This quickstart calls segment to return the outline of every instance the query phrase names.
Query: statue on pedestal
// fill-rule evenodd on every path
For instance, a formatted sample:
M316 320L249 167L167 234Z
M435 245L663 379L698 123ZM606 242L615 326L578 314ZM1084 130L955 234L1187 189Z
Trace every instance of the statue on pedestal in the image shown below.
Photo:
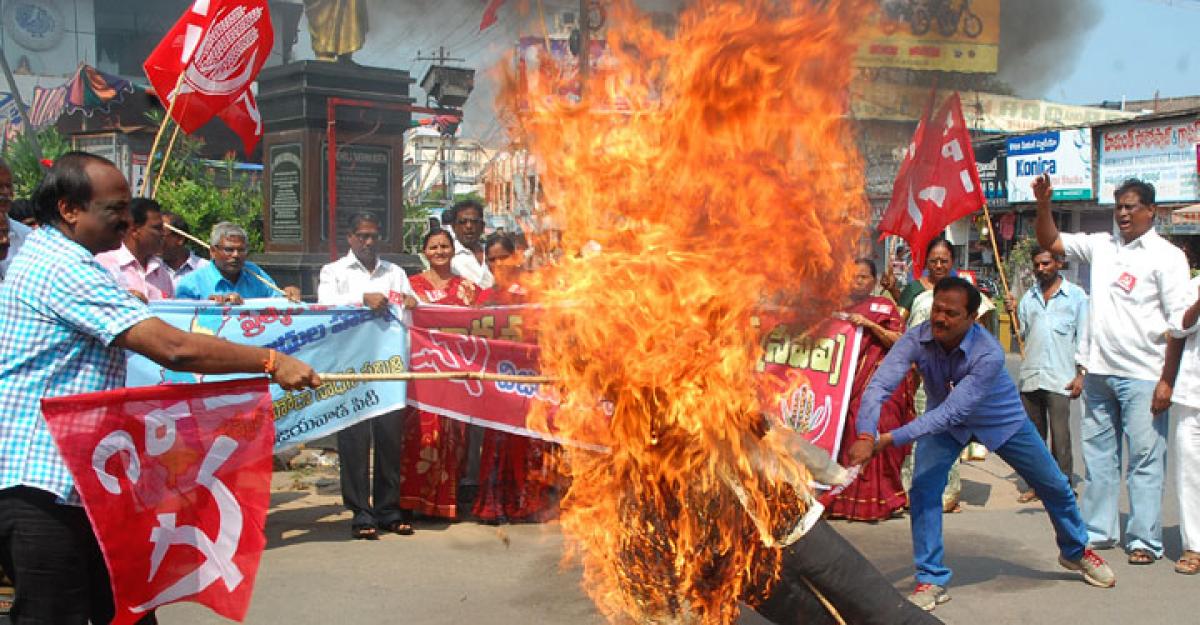
M351 54L363 47L368 28L366 0L304 0L305 11L308 21L313 50L318 60L327 61L349 60Z

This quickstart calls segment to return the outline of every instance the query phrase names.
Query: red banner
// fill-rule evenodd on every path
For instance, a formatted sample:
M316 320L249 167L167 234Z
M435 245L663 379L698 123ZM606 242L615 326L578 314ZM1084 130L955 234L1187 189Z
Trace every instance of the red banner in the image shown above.
M771 390L763 400L768 410L783 422L835 456L839 451L862 332L847 321L831 320L811 332L788 322L784 314L769 314L753 320L762 325L764 354L756 370L772 377L763 387ZM537 346L513 341L536 341L533 327L537 308L528 306L481 308L423 306L413 310L414 329L410 332L412 371L484 371L509 374L539 375ZM472 381L418 381L409 384L409 404L436 414L510 432L544 438L548 437L527 427L524 419L533 400L551 400L548 386Z
M832 319L814 329L807 329L791 324L779 316L765 315L754 320L765 330L762 334L763 355L757 366L757 371L778 378L780 391L764 398L768 410L785 424L837 458L845 425L850 391L856 370L862 330L844 320Z
M266 377L223 382L131 388L44 400L41 406L52 436L72 474L109 569L116 606L114 625L134 623L153 608L178 601L195 601L230 619L241 621L247 612L266 537L263 530L268 506L274 433L272 407Z

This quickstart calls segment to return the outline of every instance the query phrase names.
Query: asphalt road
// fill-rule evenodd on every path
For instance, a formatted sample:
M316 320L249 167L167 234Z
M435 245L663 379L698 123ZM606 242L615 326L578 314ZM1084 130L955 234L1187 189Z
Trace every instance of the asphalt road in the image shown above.
M275 493L268 524L269 545L262 562L247 623L310 625L348 624L497 625L524 624L584 625L604 622L581 589L580 569L561 564L562 538L557 523L487 527L470 522L420 527L414 537L387 536L378 542L349 541L349 515L342 510L335 490L316 493L286 490L290 475L276 474L282 489ZM1117 572L1118 584L1112 590L1089 587L1076 575L1060 568L1050 523L1039 504L1017 505L1015 473L994 455L983 462L963 465L965 512L946 516L947 563L956 571L949 590L952 600L934 612L947 623L965 625L1087 623L1091 625L1196 623L1200 578L1175 574L1168 559L1149 566L1130 566L1120 550L1103 551ZM835 522L834 527L854 543L897 587L906 592L912 586L911 542L906 518L875 524ZM1163 508L1167 558L1176 558L1181 551L1174 480L1169 479ZM200 624L227 622L195 605L175 605L159 611L160 623ZM739 625L763 625L766 621L745 609Z

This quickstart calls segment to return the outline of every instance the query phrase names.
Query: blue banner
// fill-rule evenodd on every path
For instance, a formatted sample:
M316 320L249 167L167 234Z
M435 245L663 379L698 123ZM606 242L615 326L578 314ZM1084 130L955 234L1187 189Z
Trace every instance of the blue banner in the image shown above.
M388 314L379 314L362 307L335 307L297 304L281 300L252 300L243 306L223 306L194 301L156 301L150 305L151 311L165 322L184 331L212 335L241 344L272 348L308 363L319 373L396 373L408 370L409 354L408 326L398 319L396 306ZM287 392L271 384L275 418L274 450L279 451L332 433L361 421L405 407L407 382L345 382L327 383L315 389ZM132 387L174 383L197 383L245 376L193 374L168 370L139 355L129 353L126 385Z

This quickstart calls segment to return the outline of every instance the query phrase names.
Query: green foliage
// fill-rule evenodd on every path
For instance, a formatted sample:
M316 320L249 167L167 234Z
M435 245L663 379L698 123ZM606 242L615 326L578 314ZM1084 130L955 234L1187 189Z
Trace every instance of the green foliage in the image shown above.
M262 228L263 202L261 183L250 176L236 171L232 160L226 160L220 168L214 169L195 157L202 142L180 133L172 150L155 197L165 210L179 214L187 221L193 235L206 242L213 226L222 221L230 221L243 227L249 235L248 245L251 252L260 252L263 248ZM154 120L161 119L161 114L147 116ZM218 171L221 179L229 184L218 184ZM169 139L169 130L164 139L164 146ZM158 159L167 148L161 147Z
M32 143L26 133L22 133L5 147L4 158L12 169L14 188L14 198L29 198L43 176L44 170L34 152ZM42 153L42 158L55 159L70 150L70 142L52 126L44 129L37 133L38 140Z
M1032 252L1038 245L1035 237L1026 237L1020 239L1011 249L1005 262L1005 269L1010 283L1010 287L1015 297L1031 286L1034 280L1031 270Z

